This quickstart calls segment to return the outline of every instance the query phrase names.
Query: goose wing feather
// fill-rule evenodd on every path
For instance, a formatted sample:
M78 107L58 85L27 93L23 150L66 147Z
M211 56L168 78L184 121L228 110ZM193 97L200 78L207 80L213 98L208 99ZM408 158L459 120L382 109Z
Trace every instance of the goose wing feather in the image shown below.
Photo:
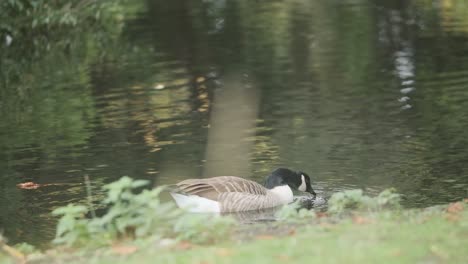
M221 212L234 212L245 211L258 210L275 207L281 205L281 201L274 196L270 195L262 195L246 193L234 192L227 192L219 195L219 201L221 208Z
M245 193L255 195L267 195L267 189L263 186L255 182L241 178L233 176L220 176L218 177L209 178L203 179L190 179L182 181L177 184L178 189L182 192L188 194L192 195L196 195L207 198L212 200L219 201L219 195L223 193Z

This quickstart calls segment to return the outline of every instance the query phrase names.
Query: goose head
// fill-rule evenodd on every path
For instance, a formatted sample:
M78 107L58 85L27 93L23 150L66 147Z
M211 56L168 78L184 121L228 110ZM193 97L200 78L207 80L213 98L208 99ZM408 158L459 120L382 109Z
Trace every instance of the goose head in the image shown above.
M311 185L311 181L309 176L305 173L300 171L296 172L289 169L283 168L278 168L271 173L267 178L265 184L265 188L272 189L276 187L281 186L288 185L292 189L298 190L303 192L307 192L313 195L314 199L317 196Z

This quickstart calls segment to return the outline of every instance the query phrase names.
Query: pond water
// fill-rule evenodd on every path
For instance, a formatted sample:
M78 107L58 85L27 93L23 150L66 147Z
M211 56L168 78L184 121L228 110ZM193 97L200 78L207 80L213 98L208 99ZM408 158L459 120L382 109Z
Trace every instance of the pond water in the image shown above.
M391 186L404 195L404 206L421 207L458 200L468 196L468 5L462 1L304 1L161 1L144 1L142 11L126 17L116 38L105 45L92 45L93 35L83 37L88 45L79 42L69 53L51 50L28 67L17 80L5 80L7 70L3 68L0 133L0 227L12 242L24 241L41 245L53 238L56 219L49 215L52 209L70 202L85 202L84 175L89 175L96 195L102 185L126 175L150 180L154 185L171 184L183 179L221 175L237 175L261 182L275 167L286 167L306 172L311 176L314 188L325 197L341 190L360 188L371 195ZM30 181L46 185L32 190L20 189L15 185Z

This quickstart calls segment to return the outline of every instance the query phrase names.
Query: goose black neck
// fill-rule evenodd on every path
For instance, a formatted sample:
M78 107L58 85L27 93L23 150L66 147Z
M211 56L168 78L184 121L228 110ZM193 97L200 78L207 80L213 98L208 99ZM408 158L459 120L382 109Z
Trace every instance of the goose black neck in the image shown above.
M269 189L272 189L278 186L289 185L289 180L295 178L293 177L297 175L297 173L291 170L284 168L279 168L275 170L274 170L267 178L265 182L265 187Z

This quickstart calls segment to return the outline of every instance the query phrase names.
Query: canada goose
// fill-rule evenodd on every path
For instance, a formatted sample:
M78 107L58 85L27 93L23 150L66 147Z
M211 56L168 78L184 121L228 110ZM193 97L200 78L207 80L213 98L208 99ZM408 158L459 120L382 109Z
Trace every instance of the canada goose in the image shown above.
M293 194L292 189L310 193L316 198L316 194L311 186L310 178L306 173L298 172L283 168L278 168L271 173L267 178L264 186L256 182L233 176L224 176L202 179L190 179L182 181L176 184L176 189L170 193L179 207L186 209L192 212L234 212L256 210L275 207L281 205L287 204L293 202Z

